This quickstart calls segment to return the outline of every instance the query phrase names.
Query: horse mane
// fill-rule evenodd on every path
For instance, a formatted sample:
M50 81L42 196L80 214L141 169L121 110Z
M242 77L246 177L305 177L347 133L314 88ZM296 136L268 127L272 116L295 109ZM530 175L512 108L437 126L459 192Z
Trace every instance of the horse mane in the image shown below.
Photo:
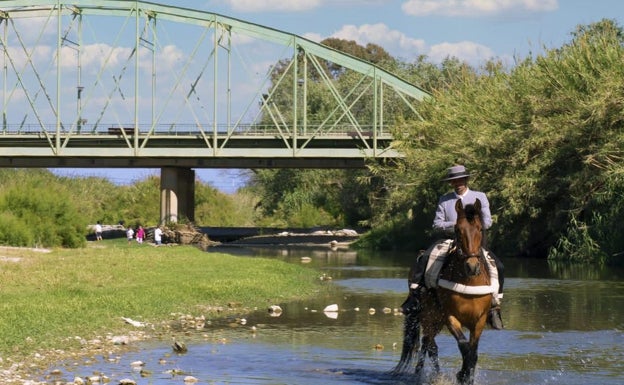
M480 220L482 217L481 210L477 210L477 209L474 204L467 204L464 208L464 213L466 218L470 223L474 222L474 221L477 216Z

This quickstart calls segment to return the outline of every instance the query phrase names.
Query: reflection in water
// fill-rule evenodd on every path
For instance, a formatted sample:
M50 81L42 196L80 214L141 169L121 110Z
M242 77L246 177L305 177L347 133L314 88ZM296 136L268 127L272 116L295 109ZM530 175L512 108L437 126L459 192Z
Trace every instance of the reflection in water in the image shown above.
M325 284L337 286L334 294L309 301L276 304L283 308L280 317L272 317L265 308L246 316L246 325L235 324L228 320L214 323L193 335L187 335L188 354L173 356L169 340L152 341L143 345L140 351L122 356L118 364L105 361L74 368L66 377L84 376L98 370L111 377L113 383L122 378L133 378L140 384L160 385L181 384L185 375L172 375L171 369L177 369L207 384L412 384L415 378L393 378L388 373L399 360L403 317L394 311L403 300L407 289L405 278L413 256L405 254L382 254L298 249L284 250L262 249L227 249L253 257L277 258L293 263L308 263L332 279ZM624 380L624 276L620 270L554 264L535 260L506 260L506 285L503 314L506 329L501 331L486 330L480 341L477 384L623 384ZM452 379L462 362L454 339L446 332L437 337L444 378ZM151 377L143 378L129 366L135 360L144 361ZM339 307L329 318L322 310L332 303Z

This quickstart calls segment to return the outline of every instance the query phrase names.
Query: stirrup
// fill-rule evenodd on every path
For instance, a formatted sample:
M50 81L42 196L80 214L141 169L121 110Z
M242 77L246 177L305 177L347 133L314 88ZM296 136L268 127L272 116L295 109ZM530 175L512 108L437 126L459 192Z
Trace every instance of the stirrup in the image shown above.
M500 310L500 306L495 306L490 309L488 313L487 320L488 325L491 327L496 330L500 330L504 329Z

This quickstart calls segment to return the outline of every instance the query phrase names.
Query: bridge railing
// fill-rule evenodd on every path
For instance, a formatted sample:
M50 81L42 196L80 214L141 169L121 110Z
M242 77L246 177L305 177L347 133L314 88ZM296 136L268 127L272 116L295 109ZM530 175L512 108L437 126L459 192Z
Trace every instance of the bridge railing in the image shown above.
M211 124L202 125L192 124L162 124L156 125L142 124L138 126L139 136L196 136L202 133L207 136L215 135L220 136L241 136L260 137L264 136L271 137L279 136L292 137L296 135L291 128L279 129L272 125L240 124L233 128L225 124L218 124L215 131ZM372 138L375 134L373 126L361 126L355 127L349 124L324 127L309 124L304 127L298 126L296 136L307 137L331 137L342 136ZM95 136L125 135L132 136L136 133L134 124L83 124L78 127L70 125L61 125L59 132L64 137L76 135ZM0 135L10 136L15 135L56 135L57 131L55 125L49 125L44 128L36 124L7 124L0 131ZM389 137L389 131L377 129L377 137Z

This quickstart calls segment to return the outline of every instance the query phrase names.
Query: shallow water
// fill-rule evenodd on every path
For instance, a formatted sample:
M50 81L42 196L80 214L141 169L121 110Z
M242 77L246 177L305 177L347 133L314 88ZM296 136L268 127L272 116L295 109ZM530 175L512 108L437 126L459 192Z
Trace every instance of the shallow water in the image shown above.
M388 373L399 360L403 317L393 311L384 313L383 308L396 309L405 297L407 268L411 257L397 254L371 255L323 250L236 250L252 257L262 256L282 259L294 263L302 263L301 257L311 257L310 263L332 279L326 283L339 287L334 297L302 302L278 304L284 309L280 317L271 317L265 308L248 315L244 325L226 321L211 324L187 339L188 352L180 356L172 352L171 341L152 341L141 344L138 351L126 354L113 363L104 360L72 366L63 375L66 381L100 372L110 378L113 384L124 378L134 379L138 384L162 385L183 384L185 376L194 376L203 384L324 384L413 384L417 379L408 375L399 379ZM624 384L624 275L621 270L549 264L543 261L506 260L506 285L503 314L506 329L501 331L486 330L480 343L476 384ZM461 364L455 340L446 331L436 338L440 348L441 379L425 379L425 383L450 384ZM340 312L324 314L322 310L329 304L338 304ZM129 364L138 360L145 362L142 375Z

